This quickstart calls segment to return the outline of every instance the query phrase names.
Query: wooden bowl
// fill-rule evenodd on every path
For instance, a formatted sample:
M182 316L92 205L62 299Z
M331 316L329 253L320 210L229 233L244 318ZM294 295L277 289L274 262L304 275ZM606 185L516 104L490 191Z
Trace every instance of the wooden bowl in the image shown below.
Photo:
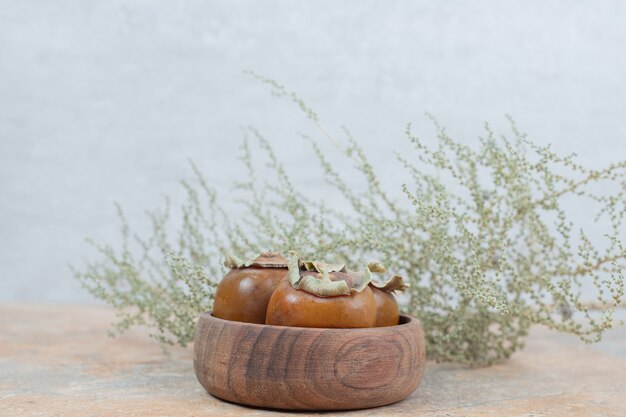
M423 331L418 320L408 316L401 316L400 325L387 327L354 329L327 329L273 326L222 320L204 312L197 323L194 346L194 368L198 381L212 395L231 402L267 408L301 410L343 410L376 407L400 401L412 393L422 380L425 364L425 345Z

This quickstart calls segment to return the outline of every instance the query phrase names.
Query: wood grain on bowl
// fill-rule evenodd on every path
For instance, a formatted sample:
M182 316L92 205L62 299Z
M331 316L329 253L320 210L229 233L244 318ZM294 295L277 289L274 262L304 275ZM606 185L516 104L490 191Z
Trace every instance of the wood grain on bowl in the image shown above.
M311 410L334 410L368 408L389 404L404 399L416 389L422 379L425 363L425 350L423 333L419 320L402 315L400 325L387 327L351 329L331 329L284 327L229 321L216 318L209 313L203 313L198 321L194 346L194 365L196 376L204 388L214 396L237 403L268 408Z

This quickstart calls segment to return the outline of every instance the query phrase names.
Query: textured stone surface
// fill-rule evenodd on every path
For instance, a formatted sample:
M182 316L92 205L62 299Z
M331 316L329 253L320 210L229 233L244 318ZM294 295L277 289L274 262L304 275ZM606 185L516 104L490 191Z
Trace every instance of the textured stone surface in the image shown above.
M111 309L94 306L53 306L0 304L0 416L14 417L29 416L199 416L282 415L286 413L244 407L223 402L206 394L196 381L193 373L190 349L175 349L165 357L156 343L145 337L147 332L137 329L117 339L107 338L106 331L115 318ZM470 369L461 366L428 364L423 383L408 400L387 407L340 414L377 416L388 415L443 416L626 416L626 327L611 332L601 344L587 346L568 336L554 334L541 328L534 328L526 349L506 363L488 368Z

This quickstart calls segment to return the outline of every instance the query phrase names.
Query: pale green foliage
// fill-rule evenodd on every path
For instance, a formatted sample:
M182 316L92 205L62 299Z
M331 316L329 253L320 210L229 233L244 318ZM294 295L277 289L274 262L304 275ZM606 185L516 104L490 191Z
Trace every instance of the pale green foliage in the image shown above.
M407 199L395 201L381 185L362 149L347 131L343 143L335 139L321 126L319 117L296 96L273 81L256 76L271 87L275 95L291 98L315 125L322 138L321 144L309 138L320 172L348 203L351 210L338 211L292 184L283 164L278 160L267 140L252 128L246 130L242 159L249 180L235 186L247 196L241 200L247 214L239 219L229 219L195 165L196 184L183 183L189 197L181 211L183 220L177 236L169 237L165 233L170 207L151 216L155 233L146 239L130 236L125 220L121 250L98 246L105 259L76 274L94 295L114 305L120 313L119 331L140 323L158 329L154 336L163 342L185 344L192 340L195 320L199 312L211 309L214 288L224 272L221 266L225 252L248 255L270 249L286 254L294 249L305 258L345 263L352 268L376 258L392 272L407 277L410 284L405 311L421 319L427 337L427 354L430 359L480 365L502 360L521 348L530 325L536 322L559 331L576 334L585 341L598 341L606 330L617 324L613 316L623 297L626 252L620 240L626 202L626 161L596 171L577 164L574 155L564 157L532 143L512 125L511 137L496 136L488 126L473 148L453 140L433 118L438 137L431 146L416 137L408 125L405 133L415 148L415 155L397 156L397 163L389 166L412 180L400 186ZM606 224L606 249L600 251L584 231L569 222L563 199L573 197L574 205L587 198L598 204L597 220ZM343 154L363 176L363 188L346 182L329 159L324 143L333 145L332 152ZM255 177L255 160L266 162L276 175L262 182ZM580 298L585 280L589 289L594 302ZM596 190L601 182L614 192L604 195ZM133 240L138 245L133 251L128 246Z

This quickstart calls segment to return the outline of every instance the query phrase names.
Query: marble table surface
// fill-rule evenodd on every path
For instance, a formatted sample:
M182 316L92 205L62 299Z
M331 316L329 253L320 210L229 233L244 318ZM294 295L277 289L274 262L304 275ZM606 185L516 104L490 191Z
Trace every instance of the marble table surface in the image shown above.
M157 343L146 337L146 329L134 329L119 338L107 338L107 330L115 319L114 311L104 306L12 304L0 304L0 417L61 416L153 416L281 416L289 413L245 407L225 402L208 395L196 381L193 370L191 349L176 348L165 356ZM428 363L423 383L407 400L382 408L338 413L297 413L297 415L420 416L626 416L626 327L610 331L601 343L587 346L571 336L558 334L537 326L532 329L526 348L507 362L487 368L471 369L456 365Z

